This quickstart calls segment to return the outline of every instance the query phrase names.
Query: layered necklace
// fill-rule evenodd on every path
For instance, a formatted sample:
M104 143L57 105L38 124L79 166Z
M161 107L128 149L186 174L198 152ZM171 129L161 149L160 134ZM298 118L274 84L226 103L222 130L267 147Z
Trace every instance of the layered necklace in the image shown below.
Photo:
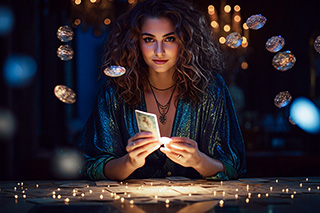
M160 89L155 87L150 83L148 79L147 80L150 86L150 88L155 99L159 113L160 113L159 121L163 124L165 124L167 120L167 116L166 116L169 110L171 101L175 90L176 88L176 83L173 85L169 87L164 89ZM153 89L155 89L161 91L165 91L170 89L173 88L174 86L174 88L171 95L169 100L166 105L164 105L160 104L156 97L156 96Z

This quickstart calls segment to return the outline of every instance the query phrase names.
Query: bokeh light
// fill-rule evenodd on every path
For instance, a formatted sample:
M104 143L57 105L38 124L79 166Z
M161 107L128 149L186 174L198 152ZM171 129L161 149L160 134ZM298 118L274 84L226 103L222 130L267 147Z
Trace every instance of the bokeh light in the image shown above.
M274 53L279 51L284 47L285 43L285 42L284 38L279 35L280 36L273 36L267 40L267 41L265 45L266 49L270 52L273 52Z
M13 135L16 129L16 121L14 116L12 112L6 109L0 108L0 139L10 139Z
M120 66L111 66L104 69L105 76L106 75L110 77L118 77L123 75L124 73L125 75L126 69L124 67Z
M54 92L55 96L61 101L68 104L72 104L76 102L76 93L71 89L64 85L57 85L56 87L55 85Z
M227 36L226 41L227 46L231 47L232 48L236 48L240 46L242 42L243 39L240 33L236 32L232 32L234 33L231 33Z
M217 27L218 29L219 25L217 21L212 21L211 24L212 27L216 29Z
M54 175L60 178L67 179L74 179L80 177L80 173L83 163L83 159L82 157L77 151L69 149L65 150L59 149L58 151L57 149L53 158L53 171Z
M9 8L2 6L0 6L0 36L3 35L8 35L12 30L14 23L14 16L12 12Z
M72 59L74 55L74 52L72 48L68 45L62 45L58 48L57 53L57 55L60 59L64 61L68 61Z
M68 42L72 40L74 36L74 32L73 32L72 28L71 28L67 25L59 27L58 31L57 32L57 38L62 42Z
M10 55L5 61L3 68L3 76L5 81L8 86L13 87L23 87L28 85L32 80L36 73L37 67L37 65L35 61L32 57L25 55Z
M287 71L287 70L292 68L294 65L296 61L296 60L295 56L290 52L292 51L282 51L284 52L280 52L273 57L272 64L277 70L282 71Z
M314 43L314 47L317 52L320 53L320 36L319 36L315 39Z
M315 105L312 101L304 97L300 97L300 98L295 99L291 105L290 110L290 117L294 123L302 129L307 132L313 134L319 133L320 131L320 111Z
M274 97L274 102L275 106L279 107L277 108L282 108L286 106L291 102L292 98L291 94L287 91L283 91L276 95L275 99Z
M224 10L227 14L228 13L232 10L231 9L230 5L225 5Z
M251 29L256 30L257 30L263 27L265 24L267 20L265 17L260 14L256 14L258 15L253 15L249 17L246 21L247 26Z

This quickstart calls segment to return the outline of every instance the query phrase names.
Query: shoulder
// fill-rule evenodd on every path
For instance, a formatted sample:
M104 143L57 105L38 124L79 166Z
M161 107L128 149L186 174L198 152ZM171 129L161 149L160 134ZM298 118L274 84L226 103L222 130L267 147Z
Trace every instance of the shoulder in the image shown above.
M210 79L209 82L208 86L205 88L204 93L204 98L209 98L209 99L213 98L216 99L220 97L224 94L227 89L226 83L225 82L222 76L217 73L214 73L213 76L214 77Z
M113 100L117 99L116 90L117 92L117 87L113 82L108 79L106 79L103 83L102 87L101 87L99 92L98 95L98 99L100 100L111 101L115 101Z

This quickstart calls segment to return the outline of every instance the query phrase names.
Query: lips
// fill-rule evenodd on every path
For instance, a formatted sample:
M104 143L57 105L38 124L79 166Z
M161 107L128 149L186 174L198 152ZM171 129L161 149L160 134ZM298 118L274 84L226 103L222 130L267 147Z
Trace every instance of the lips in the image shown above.
M158 59L153 59L154 63L160 65L164 64L168 62L168 60Z

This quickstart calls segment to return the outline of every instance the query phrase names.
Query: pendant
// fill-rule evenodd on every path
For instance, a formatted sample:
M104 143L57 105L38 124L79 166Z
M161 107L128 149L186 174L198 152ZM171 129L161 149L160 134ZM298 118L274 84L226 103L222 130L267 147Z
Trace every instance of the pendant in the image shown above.
M161 115L159 118L159 121L163 124L165 124L167 120L166 116L165 115Z

